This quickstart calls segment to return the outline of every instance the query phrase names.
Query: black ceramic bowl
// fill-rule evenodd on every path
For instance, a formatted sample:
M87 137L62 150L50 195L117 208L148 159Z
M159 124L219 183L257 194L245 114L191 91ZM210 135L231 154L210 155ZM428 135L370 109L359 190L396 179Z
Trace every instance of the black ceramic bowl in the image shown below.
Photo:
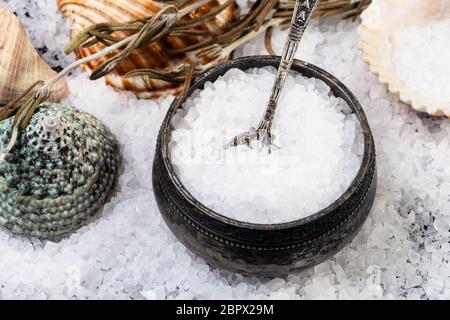
M319 79L328 84L335 96L340 97L346 101L360 121L364 137L365 148L361 167L355 179L343 195L328 207L308 217L287 223L275 224L252 224L231 219L212 211L195 199L183 185L175 173L170 160L168 146L172 130L172 119L185 100L175 99L166 116L159 133L153 167L153 187L159 210L170 229L185 246L213 265L242 274L273 277L281 276L313 266L334 255L352 240L363 224L373 204L377 185L375 150L374 143L370 128L361 106L354 96L339 80L316 66L296 60L291 69L305 76ZM200 75L192 84L187 96L191 95L196 89L202 89L206 82L215 80L232 68L246 69L269 66L278 67L280 58L267 56L241 58L215 67Z

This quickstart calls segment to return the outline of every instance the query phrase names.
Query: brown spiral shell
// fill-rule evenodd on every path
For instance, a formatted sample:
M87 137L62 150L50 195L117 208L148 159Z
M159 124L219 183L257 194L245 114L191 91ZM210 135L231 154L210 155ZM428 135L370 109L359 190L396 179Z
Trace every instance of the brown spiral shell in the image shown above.
M15 15L7 9L0 5L0 25L3 31L0 34L0 105L6 104L19 96L38 80L48 80L54 77L56 74L38 54L21 23ZM51 91L50 100L54 101L58 101L67 96L68 92L68 86L64 79L60 79L53 87Z
M178 93L180 85L158 80L145 81L142 77L135 77L128 79L122 77L125 73L138 69L145 68L163 70L193 61L193 54L169 54L166 49L179 49L199 42L202 38L198 36L180 37L169 36L154 42L144 48L136 50L119 64L114 71L104 77L107 84L118 90L133 92L138 98L151 99ZM152 16L164 7L164 3L148 0L57 0L58 9L70 20L72 37L93 24L107 22L124 22L148 16ZM203 29L220 32L225 30L225 25L235 19L234 12L234 6L230 6L214 18L202 25ZM200 16L224 2L225 0L213 1L199 9L198 11L187 16L187 21ZM101 50L104 46L100 43L88 48L77 49L75 53L78 58L83 58ZM108 56L86 64L89 69L94 69L107 60ZM207 59L201 63L208 63Z

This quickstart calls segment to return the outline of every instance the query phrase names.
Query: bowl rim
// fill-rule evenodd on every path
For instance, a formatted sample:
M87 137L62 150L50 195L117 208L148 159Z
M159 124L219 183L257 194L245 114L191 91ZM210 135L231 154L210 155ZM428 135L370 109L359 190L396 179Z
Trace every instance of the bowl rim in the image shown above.
M321 76L331 83L325 83L332 89L332 84L344 94L346 101L356 116L361 126L361 130L364 137L364 152L360 167L355 177L344 193L333 202L321 210L299 219L287 222L268 224L253 223L230 218L219 213L209 208L194 197L185 186L176 173L170 158L170 154L168 145L170 141L170 137L172 130L172 119L178 110L194 91L200 89L206 83L209 76L214 75L222 76L231 69L237 68L240 63L250 62L258 60L270 67L272 63L280 63L280 56L261 55L237 58L213 67L205 71L194 79L190 87L186 96L182 98L178 95L171 104L162 124L160 137L159 139L162 155L162 160L172 183L176 186L185 200L198 209L205 215L212 219L225 224L244 229L258 231L275 231L300 227L334 213L335 209L341 207L354 193L364 181L366 175L370 171L372 162L375 166L375 146L371 130L367 118L361 105L354 95L340 80L321 68L302 60L294 59L293 68L309 69L311 72ZM243 70L254 68L258 68L258 66L253 67L249 66ZM291 70L296 72L301 74L301 72L296 70ZM308 77L318 79L323 81L322 79L315 77Z

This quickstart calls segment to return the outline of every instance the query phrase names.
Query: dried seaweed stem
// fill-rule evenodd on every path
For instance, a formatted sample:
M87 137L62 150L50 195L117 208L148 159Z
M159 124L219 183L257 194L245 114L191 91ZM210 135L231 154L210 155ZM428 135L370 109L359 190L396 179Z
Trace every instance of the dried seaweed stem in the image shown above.
M226 26L223 33L218 34L196 28L216 16L230 6L236 3L232 0L223 1L220 5L201 16L192 20L184 21L183 17L199 9L213 0L155 0L168 4L155 15L123 23L102 23L91 26L76 36L66 47L65 52L69 54L78 48L91 46L98 43L103 43L106 47L96 53L72 63L51 79L47 81L39 81L32 85L23 95L7 104L0 112L0 121L15 115L13 126L13 130L9 144L0 154L0 163L13 148L19 131L27 126L38 105L47 100L52 86L74 69L82 65L110 54L114 53L108 60L93 71L90 78L94 80L102 77L113 70L125 58L134 50L145 46L165 36L199 36L202 40L193 45L168 52L174 54L186 53L196 51L197 64L192 66L188 65L181 65L168 70L143 69L130 72L125 77L142 76L145 80L158 79L171 82L186 83L187 76L192 77L226 60L237 47L266 31L265 44L269 53L275 54L271 44L271 34L273 27L288 24L292 15L295 5L295 0L257 0L249 12L239 17L232 23ZM324 16L342 14L346 17L354 17L370 4L370 0L321 0L315 15ZM199 63L205 56L211 61L206 64ZM121 32L122 37L115 34Z

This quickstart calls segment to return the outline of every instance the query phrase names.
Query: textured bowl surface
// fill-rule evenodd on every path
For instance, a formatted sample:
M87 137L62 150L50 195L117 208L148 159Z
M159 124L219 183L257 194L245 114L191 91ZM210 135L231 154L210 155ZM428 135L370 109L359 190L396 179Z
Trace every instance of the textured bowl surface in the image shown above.
M323 210L305 218L287 223L266 225L246 223L227 218L209 209L197 201L182 184L175 173L169 157L168 145L172 129L171 120L184 101L177 98L171 106L162 125L158 138L153 168L153 182L155 195L160 211L169 227L179 240L194 252L215 266L244 274L262 276L281 276L313 266L332 256L350 242L360 229L369 213L374 200L376 189L376 164L374 142L366 117L359 103L344 85L331 75L315 66L296 60L291 68L305 76L320 79L329 85L334 95L343 98L349 105L361 123L364 136L365 149L361 167L356 177L346 192L332 204ZM209 70L196 79L189 90L188 96L198 89L202 89L206 82L215 80L232 68L246 69L269 66L278 67L280 58L265 56L257 56L238 59L218 66Z
M402 101L410 105L415 109L422 112L426 112L431 115L441 116L443 115L450 116L450 106L448 101L444 101L442 97L434 96L428 92L424 92L412 84L400 79L396 72L396 66L393 60L394 46L393 40L395 33L414 26L420 27L429 23L442 19L450 19L450 0L435 0L431 1L413 0L373 0L371 4L361 15L362 21L358 30L359 38L359 47L362 51L364 60L369 64L371 71L377 75L382 83L386 85L391 92L399 96ZM415 68L415 64L422 61L415 61L411 68Z

